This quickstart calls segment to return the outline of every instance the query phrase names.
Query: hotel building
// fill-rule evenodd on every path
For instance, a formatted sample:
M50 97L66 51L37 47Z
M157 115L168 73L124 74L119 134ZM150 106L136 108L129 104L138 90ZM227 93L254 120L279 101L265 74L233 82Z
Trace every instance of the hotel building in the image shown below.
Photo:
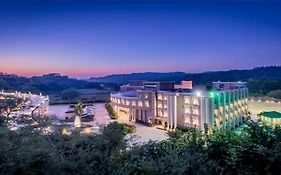
M156 82L133 81L126 85L120 86L120 92L115 94L111 94L111 102L114 109L117 113L119 117L124 117L131 121L141 122L147 124L155 124L162 125L168 129L183 128L194 128L203 129L205 123L208 124L209 128L234 128L240 125L244 120L248 114L248 89L245 82L213 82L213 88L208 91L192 91L192 81L183 81L181 85L175 85L174 82Z

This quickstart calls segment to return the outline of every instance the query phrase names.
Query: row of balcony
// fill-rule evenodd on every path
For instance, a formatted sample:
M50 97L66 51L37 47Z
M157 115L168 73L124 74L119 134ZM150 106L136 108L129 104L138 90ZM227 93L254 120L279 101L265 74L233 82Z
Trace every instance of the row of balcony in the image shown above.
M144 101L129 100L114 98L113 98L110 100L114 103L123 105L128 106L144 107L150 107L150 103L151 102L147 101L142 102Z

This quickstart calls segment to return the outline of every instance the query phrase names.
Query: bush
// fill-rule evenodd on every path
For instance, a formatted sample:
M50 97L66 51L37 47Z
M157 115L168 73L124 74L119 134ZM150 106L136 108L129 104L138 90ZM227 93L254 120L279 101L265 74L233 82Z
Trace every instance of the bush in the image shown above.
M136 131L136 126L131 125L127 124L124 124L124 129L125 133L135 133Z
M117 119L118 117L117 113L115 112L112 106L108 103L105 104L106 111L107 109L108 115L109 115L111 119Z

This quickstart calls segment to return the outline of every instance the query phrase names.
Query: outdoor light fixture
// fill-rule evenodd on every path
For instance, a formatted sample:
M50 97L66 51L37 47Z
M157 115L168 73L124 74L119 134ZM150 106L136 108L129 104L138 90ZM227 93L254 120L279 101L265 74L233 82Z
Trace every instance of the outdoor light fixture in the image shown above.
M212 99L214 96L214 92L210 92L209 95Z
M201 91L196 91L196 95L199 97L201 97Z

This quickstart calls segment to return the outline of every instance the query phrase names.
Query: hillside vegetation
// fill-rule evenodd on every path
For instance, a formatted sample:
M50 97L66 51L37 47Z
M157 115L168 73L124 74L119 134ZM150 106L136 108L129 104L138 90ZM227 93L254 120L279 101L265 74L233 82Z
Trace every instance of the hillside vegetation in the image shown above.
M125 84L132 80L162 81L174 81L178 83L182 80L192 80L194 86L211 86L212 82L217 81L247 81L249 89L251 95L256 96L263 96L267 95L271 97L277 98L281 98L281 66L271 66L267 67L261 67L255 68L248 70L238 70L220 71L197 73L185 73L181 72L163 73L153 73L149 72L145 73L120 74L119 74L102 77L89 79L92 82L104 82L121 83Z
M262 96L267 95L271 97L280 98L281 86L281 66L272 66L268 67L260 67L248 70L241 70L219 71L214 72L192 73L175 72L169 73L157 73L153 72L125 74L119 74L96 78L90 78L88 81L71 78L57 74L51 74L40 76L36 76L28 78L15 75L11 75L2 73L0 75L0 89L9 90L16 90L26 92L30 91L36 93L42 92L44 94L50 94L48 95L56 94L56 96L67 98L73 97L78 94L85 94L80 97L85 98L86 94L84 89L92 89L103 90L99 94L103 93L103 98L109 96L110 92L118 90L121 84L126 84L132 80L162 81L173 81L177 83L183 80L192 80L194 86L210 86L213 81L247 81L250 93L254 96ZM78 93L72 90L78 90ZM93 95L100 96L97 93ZM70 90L73 92L69 95Z
M230 131L220 131L210 136L192 129L184 132L178 130L169 134L170 138L167 140L159 142L151 142L141 145L130 146L125 126L116 122L110 124L102 130L101 134L95 135L81 135L78 130L70 135L64 135L61 127L53 128L54 132L43 136L38 129L41 126L32 126L16 132L8 130L5 126L0 127L0 174L4 174L8 175L17 174L25 175L38 174L75 175L77 174L120 175L139 175L143 174L166 175L174 174L179 175L189 174L196 175L206 175L229 174L233 175L260 174L280 174L281 168L281 129L262 126L249 121L242 131L240 135Z
M218 71L198 73L187 73L179 72L161 73L149 72L143 73L121 74L116 74L103 77L95 78L90 78L90 81L95 82L108 82L123 83L127 83L132 80L136 80L159 81L172 81L179 82L182 80L191 80L197 85L203 85L208 84L214 81L247 81L251 80L272 79L281 79L281 66L271 66L267 67L259 67L247 70L240 70Z

